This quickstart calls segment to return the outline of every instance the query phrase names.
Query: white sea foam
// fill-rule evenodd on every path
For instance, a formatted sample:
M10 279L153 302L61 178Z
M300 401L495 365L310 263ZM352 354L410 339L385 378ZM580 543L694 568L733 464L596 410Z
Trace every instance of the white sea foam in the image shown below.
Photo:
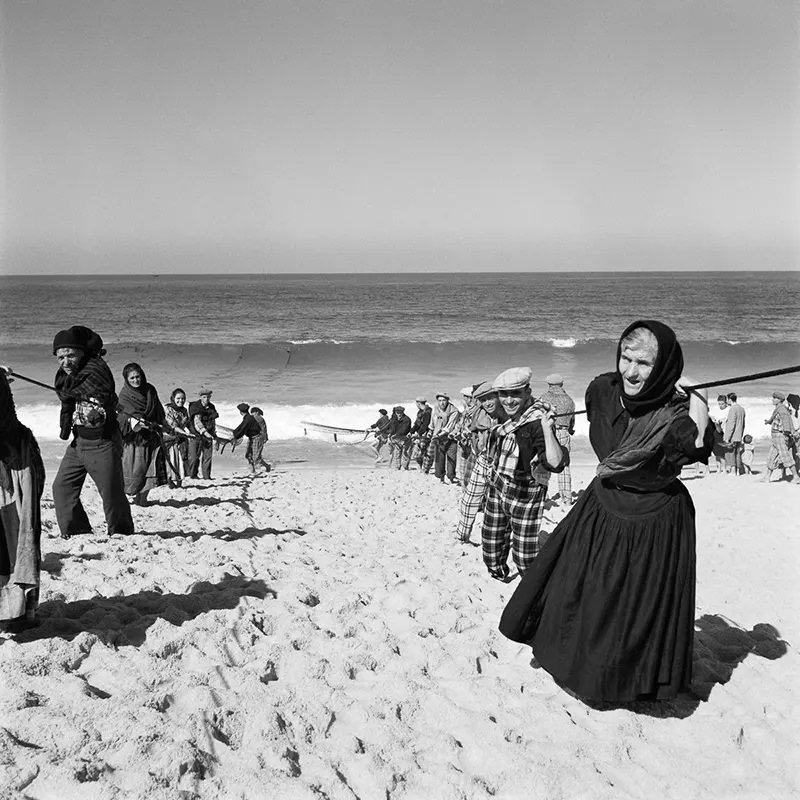
M332 344L337 345L352 344L353 340L344 340L320 338L312 339L289 340L289 344L296 345L323 344Z
M579 341L579 339L568 337L566 338L548 338L547 340L556 348L567 349L576 347Z

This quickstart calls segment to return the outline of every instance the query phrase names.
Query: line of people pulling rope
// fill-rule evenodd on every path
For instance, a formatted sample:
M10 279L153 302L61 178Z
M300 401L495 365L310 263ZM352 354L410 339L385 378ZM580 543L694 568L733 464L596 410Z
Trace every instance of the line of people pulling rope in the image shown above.
M59 363L53 387L25 377L25 380L55 391L60 399L60 438L70 441L53 484L53 498L60 534L64 538L91 532L91 526L80 498L87 475L92 478L101 496L109 535L134 533L130 503L145 504L149 490L160 485L179 485L183 477L210 479L213 452L247 439L246 459L252 472L270 469L262 454L269 437L261 409L242 403L237 406L243 420L233 431L217 425L218 413L211 400L212 390L202 387L197 400L186 405L186 392L180 388L175 389L165 407L139 364L129 363L123 369L124 384L117 397L114 377L103 357L106 353L101 336L86 326L74 326L55 334L52 351ZM0 372L13 376L13 370L6 366Z

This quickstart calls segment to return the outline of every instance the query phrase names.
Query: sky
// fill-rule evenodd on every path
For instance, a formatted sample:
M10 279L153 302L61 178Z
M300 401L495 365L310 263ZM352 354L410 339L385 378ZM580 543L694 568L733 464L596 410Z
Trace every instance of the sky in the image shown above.
M382 0L310 2L306 0L0 0L0 111L0 254L5 273L537 269L795 269L800 265L798 3L740 0L447 0Z

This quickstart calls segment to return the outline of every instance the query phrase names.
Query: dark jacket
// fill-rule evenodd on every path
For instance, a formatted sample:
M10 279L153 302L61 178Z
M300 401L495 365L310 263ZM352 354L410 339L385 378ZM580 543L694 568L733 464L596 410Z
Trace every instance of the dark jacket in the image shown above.
M194 420L195 416L199 416L201 422L209 433L213 435L215 430L216 425L215 421L219 416L213 403L209 402L208 406L203 406L201 400L190 402L189 409L189 430L197 435L201 433L196 429Z
M412 434L417 434L421 436L425 436L429 432L432 410L430 406L426 405L422 410L418 410L415 420L410 432Z
M411 420L407 415L403 414L399 419L393 414L390 422L385 431L388 436L401 437L408 436L411 429Z
M233 432L232 437L234 440L239 439L245 436L252 438L261 435L261 428L257 421L250 413L246 413L243 418L241 423Z

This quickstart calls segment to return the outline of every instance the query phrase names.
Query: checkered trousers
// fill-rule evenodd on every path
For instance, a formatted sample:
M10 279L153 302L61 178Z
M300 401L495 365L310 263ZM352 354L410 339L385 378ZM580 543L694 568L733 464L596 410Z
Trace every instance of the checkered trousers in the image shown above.
M771 445L767 459L767 469L771 471L783 467L790 470L794 465L794 458L790 448L789 439L783 432L773 431L771 435Z
M485 495L488 480L489 464L485 454L480 454L476 458L467 483L461 495L459 507L460 512L459 521L456 531L456 535L459 541L465 542L469 541L475 519Z
M568 500L571 498L572 492L571 474L569 464L560 472L554 474L557 479L558 490L562 497ZM566 428L555 427L555 431L556 439L565 449L569 453L571 449L571 436Z
M482 532L482 546L483 560L492 576L504 579L508 576L509 570L507 562L509 550L522 577L539 552L539 533L546 496L547 487L537 483L518 483L514 480L498 476L489 480Z

